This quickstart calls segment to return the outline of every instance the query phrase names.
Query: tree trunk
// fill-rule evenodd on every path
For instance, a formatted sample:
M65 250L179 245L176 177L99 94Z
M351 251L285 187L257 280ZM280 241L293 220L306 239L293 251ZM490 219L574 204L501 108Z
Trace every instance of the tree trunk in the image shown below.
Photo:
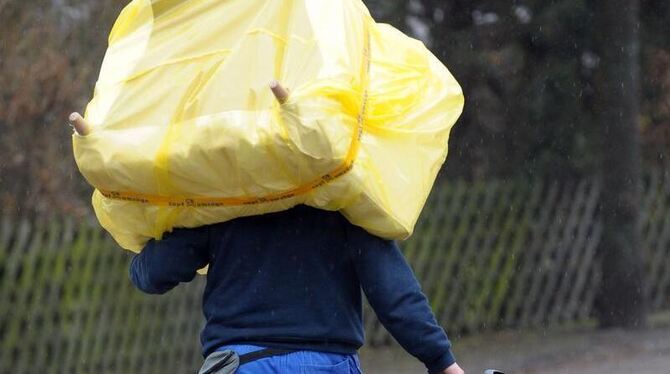
M597 40L600 63L597 78L597 112L598 124L602 130L603 180L603 190L601 198L601 210L604 228L599 254L602 261L602 285L597 302L600 324L604 327L635 327L644 326L646 317L646 298L643 279L643 264L640 243L639 220L641 173L638 123L640 92L639 4L639 0L596 0Z

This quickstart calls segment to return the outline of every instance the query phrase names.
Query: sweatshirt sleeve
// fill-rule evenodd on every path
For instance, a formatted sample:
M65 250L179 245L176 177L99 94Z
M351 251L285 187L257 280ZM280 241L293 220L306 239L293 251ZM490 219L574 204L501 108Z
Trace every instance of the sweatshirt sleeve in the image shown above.
M375 237L356 227L352 227L348 235L356 270L365 295L380 321L405 350L425 364L430 374L439 373L456 362L451 350L451 345L445 332L438 324L428 302L413 272L394 241L388 241Z
M172 232L165 234L162 240L150 240L141 252L132 259L129 270L131 282L143 292L151 294L163 294L175 287L180 283L192 281L198 270L206 266L209 262L208 247L208 227L202 227L193 229L176 229Z

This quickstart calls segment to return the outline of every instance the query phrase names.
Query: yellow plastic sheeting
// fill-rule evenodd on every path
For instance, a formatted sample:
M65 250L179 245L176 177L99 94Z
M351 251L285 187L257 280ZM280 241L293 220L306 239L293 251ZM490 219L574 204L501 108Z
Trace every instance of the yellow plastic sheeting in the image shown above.
M96 189L92 201L98 219L123 248L138 252L150 238L157 238L176 227L195 227L240 217L285 210L300 203L327 210L340 210L350 222L382 237L396 239L409 237L447 152L449 132L464 107L462 92L452 75L421 43L406 36L390 26L375 23L360 0L153 0L133 0L122 12L113 29L97 85L85 117L93 129L88 136L73 135L74 156L83 175ZM279 105L267 85L275 78L292 92L287 103Z

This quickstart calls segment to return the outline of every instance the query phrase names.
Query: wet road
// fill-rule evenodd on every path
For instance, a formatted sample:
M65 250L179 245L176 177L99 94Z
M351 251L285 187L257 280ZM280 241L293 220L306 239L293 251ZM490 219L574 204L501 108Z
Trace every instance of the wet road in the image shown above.
M579 330L503 332L466 338L459 340L455 338L456 354L460 364L468 374L481 374L485 368L495 368L503 370L508 374L524 373L529 374L553 373L558 374L576 373L583 374L623 374L634 373L665 374L670 373L670 327L658 327L637 331L615 330L603 331L584 329ZM361 353L362 364L366 374L396 373L426 373L424 366L396 346L390 349L376 350L365 349Z

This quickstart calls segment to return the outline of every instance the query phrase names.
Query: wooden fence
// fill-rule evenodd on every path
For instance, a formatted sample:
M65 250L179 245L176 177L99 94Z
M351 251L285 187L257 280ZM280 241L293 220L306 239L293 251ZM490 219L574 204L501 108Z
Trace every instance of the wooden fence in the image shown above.
M402 244L405 253L421 281L439 320L451 333L469 333L487 329L561 325L585 322L591 317L600 275L596 252L602 230L598 214L599 193L602 187L595 179L574 183L455 182L442 187L432 195L412 239ZM179 287L166 296L148 297L133 289L128 280L127 271L130 256L120 251L96 225L65 220L43 223L5 219L0 221L0 373L143 373L192 372L201 363L198 335L203 319L199 308L204 278ZM645 181L642 209L642 247L646 261L647 291L653 311L670 309L670 183L661 172L651 172ZM391 338L367 308L366 313L367 342L373 345L387 344Z

